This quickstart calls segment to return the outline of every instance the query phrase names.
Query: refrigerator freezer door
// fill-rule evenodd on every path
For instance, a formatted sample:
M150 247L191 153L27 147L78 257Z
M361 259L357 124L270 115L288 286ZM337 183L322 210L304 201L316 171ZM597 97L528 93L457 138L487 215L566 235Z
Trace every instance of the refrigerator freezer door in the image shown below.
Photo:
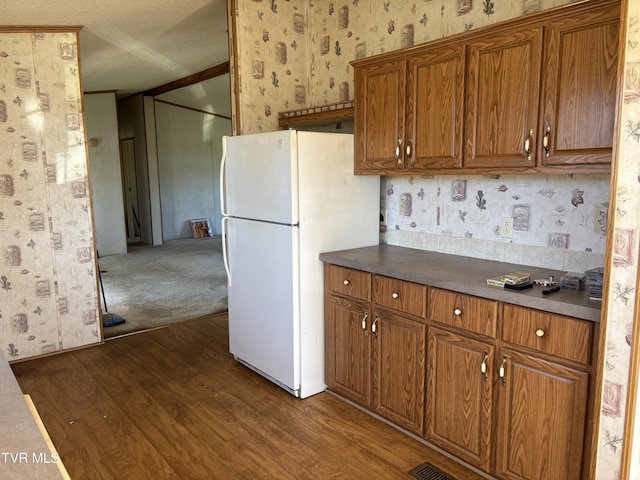
M228 251L232 282L228 289L229 317L229 351L239 360L279 383L297 396L300 388L300 351L299 332L298 229L294 227L242 219L230 218L227 225L229 242Z
M277 131L266 133L226 138L226 161L224 175L226 199L226 215L292 225L298 223L298 204L297 199L298 181L296 133L292 131Z

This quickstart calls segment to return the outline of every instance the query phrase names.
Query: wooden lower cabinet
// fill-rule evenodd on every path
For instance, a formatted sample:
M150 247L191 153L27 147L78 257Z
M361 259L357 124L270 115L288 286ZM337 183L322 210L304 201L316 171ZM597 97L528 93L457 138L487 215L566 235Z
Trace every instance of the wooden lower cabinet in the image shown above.
M328 305L330 313L326 316L325 333L326 338L325 381L331 390L365 407L369 407L371 403L371 348L369 304L336 295L330 295Z
M391 311L378 309L374 313L374 322L372 327L373 341L373 410L398 425L418 435L422 435L424 426L425 371L426 348L426 325L424 321L421 322Z
M326 290L331 293L325 297L325 379L330 390L378 414L411 432L422 435L424 430L425 367L426 357L426 321L424 317L426 294L426 286L379 276L375 277L373 289L369 274L330 265L325 268ZM372 305L368 300L372 289L375 293L375 300Z
M491 429L493 414L493 384L491 367L494 357L494 345L435 327L430 327L428 334L428 348L426 428L426 438L461 459L485 471L490 471L491 453Z
M587 372L540 359L505 348L500 363L504 365L504 375L500 378L499 393L499 417L497 433L496 474L503 479L551 480L577 480L581 478L581 470L589 376Z
M583 460L587 430L587 408L589 404L592 346L598 334L596 323L504 303L363 272L331 266L325 301L326 325L326 381L329 389L419 436L464 462L502 480L578 480L591 477Z

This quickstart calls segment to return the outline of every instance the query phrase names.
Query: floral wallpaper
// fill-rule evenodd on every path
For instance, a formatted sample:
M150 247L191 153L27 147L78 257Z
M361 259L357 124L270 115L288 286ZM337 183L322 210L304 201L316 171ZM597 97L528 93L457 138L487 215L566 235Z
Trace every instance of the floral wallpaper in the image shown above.
M307 106L309 93L307 47L308 30L307 23L307 0L254 0L250 1L236 0L236 31L238 51L234 52L235 64L237 71L240 112L235 112L239 117L241 134L278 130L278 112L298 109Z
M601 444L598 459L598 478L639 478L640 472L640 442L625 438L625 423L633 333L636 321L635 314L638 307L638 228L640 221L640 137L638 132L640 128L640 32L638 28L640 21L640 3L631 1L628 5L627 28L624 81L624 100L621 110L617 173L615 189L615 206L612 210L614 225L612 251L607 310L607 330L602 412L600 423ZM629 446L634 449L630 475L621 471L621 451L625 441L631 442ZM636 425L635 433L640 435L640 425ZM640 421L636 403L636 423Z
M93 237L80 83L76 33L0 33L0 184L0 347L8 361L45 354L98 342L100 334Z
M277 130L278 112L353 100L354 96L353 72L349 61L418 44L571 2L567 0L519 0L507 2L496 2L492 0L269 0L234 0L237 31L235 32L238 50L232 54L239 79L239 107L240 133L244 134Z

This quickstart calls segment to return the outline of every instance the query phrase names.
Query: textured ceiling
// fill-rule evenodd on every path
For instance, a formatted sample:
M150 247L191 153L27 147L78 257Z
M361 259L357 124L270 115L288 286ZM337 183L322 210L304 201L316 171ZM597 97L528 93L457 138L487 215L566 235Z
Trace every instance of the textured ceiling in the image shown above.
M0 5L0 26L80 26L79 43L83 88L84 92L116 90L118 97L147 90L193 74L228 61L228 56L226 0L1 0ZM225 94L228 101L228 90Z

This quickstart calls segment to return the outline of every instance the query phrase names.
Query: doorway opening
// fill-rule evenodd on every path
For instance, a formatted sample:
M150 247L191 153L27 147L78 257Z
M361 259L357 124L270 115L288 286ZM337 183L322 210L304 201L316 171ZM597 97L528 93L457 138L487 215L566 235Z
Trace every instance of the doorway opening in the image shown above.
M138 216L139 208L139 204L137 182L137 172L135 160L135 138L125 138L120 140L121 163L123 200L125 211L125 221L127 240L127 244L134 244L140 242L140 221Z

